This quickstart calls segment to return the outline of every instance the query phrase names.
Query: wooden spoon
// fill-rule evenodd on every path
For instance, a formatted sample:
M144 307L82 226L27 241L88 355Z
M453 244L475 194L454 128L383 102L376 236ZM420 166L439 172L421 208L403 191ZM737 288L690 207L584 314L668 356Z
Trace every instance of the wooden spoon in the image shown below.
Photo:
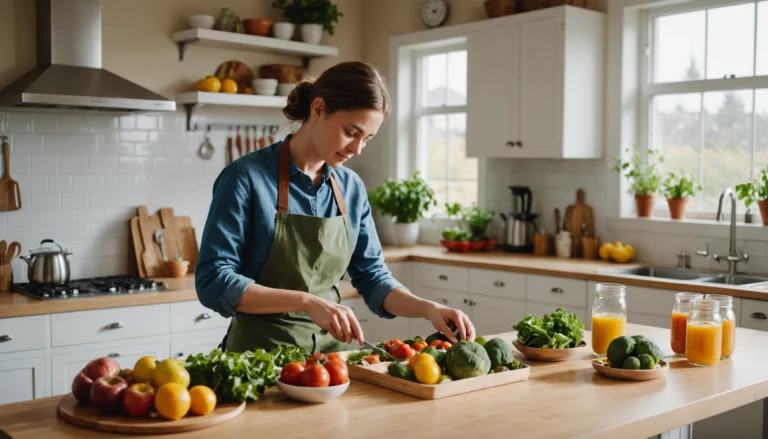
M10 153L9 146L7 142L7 137L3 135L0 139L2 143L2 150L4 166L4 174L2 179L0 179L0 211L12 211L19 210L22 206L22 204L18 182L12 179L10 173Z
M4 240L0 240L0 266L5 265L5 256L7 249L7 242Z

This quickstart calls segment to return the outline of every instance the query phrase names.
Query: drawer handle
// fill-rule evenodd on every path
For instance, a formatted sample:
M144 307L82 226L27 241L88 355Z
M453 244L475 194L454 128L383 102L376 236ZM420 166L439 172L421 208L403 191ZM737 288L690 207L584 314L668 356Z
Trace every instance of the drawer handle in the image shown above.
M200 320L204 320L211 319L211 315L207 312L202 314L197 318L198 322Z
M755 319L765 320L768 319L768 318L765 313L760 312L756 312L751 314L751 317Z
M176 354L177 355L175 356L179 358L184 357L184 353L183 352L179 352Z
M564 293L563 289L558 287L555 287L551 289L551 293L562 294Z
M116 322L110 324L105 327L107 329L117 329L124 328L124 326L122 322Z
M118 352L113 352L108 354L108 357L112 358L116 358L122 355Z
M505 283L501 281L495 281L494 284L494 286L501 288L505 286Z
M444 275L440 275L439 274L438 279L444 281L448 281L448 276Z
M1 335L0 338L0 342L5 342L12 341L13 339L13 337L9 335Z
M477 303L473 300L469 300L469 306L475 306L476 304Z
M443 304L448 304L448 300L444 298L440 298L439 301Z
M465 298L464 300L463 298L463 303L466 304L470 303L469 302L469 300Z

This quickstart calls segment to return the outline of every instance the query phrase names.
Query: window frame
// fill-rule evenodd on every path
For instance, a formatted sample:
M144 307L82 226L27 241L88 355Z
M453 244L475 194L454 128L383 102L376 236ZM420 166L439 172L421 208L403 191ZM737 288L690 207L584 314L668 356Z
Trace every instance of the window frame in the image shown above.
M755 24L753 55L753 76L743 77L711 79L658 83L653 83L655 47L657 40L655 33L654 21L659 17L741 4L755 4L756 8L763 0L698 0L694 2L652 8L642 11L640 18L639 40L640 44L638 71L638 140L644 152L650 148L653 129L653 97L662 95L692 93L702 93L701 109L703 106L703 94L712 91L729 91L751 89L753 106L752 119L752 163L749 179L754 177L754 162L756 151L756 112L754 108L756 89L768 88L768 75L756 76L758 47L758 14L755 14ZM716 215L716 206L709 209L688 209L686 216L691 219L713 219ZM664 204L664 200L661 196L653 212L653 217L669 218L669 211ZM706 69L707 53L707 35L708 27L705 23L704 69ZM702 136L699 140L700 152L704 140Z

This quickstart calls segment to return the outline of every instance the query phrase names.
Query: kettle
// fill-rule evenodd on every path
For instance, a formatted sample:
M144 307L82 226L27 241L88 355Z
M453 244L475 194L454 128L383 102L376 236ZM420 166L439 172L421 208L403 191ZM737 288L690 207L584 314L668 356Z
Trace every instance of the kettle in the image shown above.
M19 256L28 264L28 278L31 283L46 285L66 285L70 279L70 266L67 257L73 253L65 251L61 246L50 239L41 240L41 248L30 251L31 259L24 256ZM51 246L44 247L45 244L54 244L58 249Z
M512 202L513 210L507 214L499 213L505 223L502 244L503 250L511 252L533 252L533 241L535 232L537 228L535 222L537 215L530 212L532 201L532 194L529 187L513 186L509 186L513 197Z

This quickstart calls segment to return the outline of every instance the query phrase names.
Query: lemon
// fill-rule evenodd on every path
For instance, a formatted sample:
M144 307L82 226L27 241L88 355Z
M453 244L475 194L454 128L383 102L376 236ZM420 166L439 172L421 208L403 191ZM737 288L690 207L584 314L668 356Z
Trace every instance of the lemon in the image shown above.
M201 86L203 90L201 91L212 92L219 92L222 86L221 82L215 77L208 77L202 81Z
M487 341L483 336L477 336L474 341L482 346L484 346Z
M441 375L441 370L437 363L433 361L420 361L416 366L414 371L415 375L417 381L423 384L433 385L438 383L440 379Z
M226 93L237 93L238 89L238 87L237 83L233 80L229 78L222 80L221 83L221 92Z
M159 388L168 383L176 383L181 385L186 389L190 383L190 376L188 372L177 359L166 359L159 363L156 368L153 375L153 382L156 388Z
M153 380L153 375L156 368L156 360L154 356L149 355L141 357L135 364L133 370L135 379L137 383L151 383Z
M427 361L431 362L436 363L436 361L433 356L427 353L417 353L414 357L410 359L407 365L409 369L414 370L417 365L422 361Z

